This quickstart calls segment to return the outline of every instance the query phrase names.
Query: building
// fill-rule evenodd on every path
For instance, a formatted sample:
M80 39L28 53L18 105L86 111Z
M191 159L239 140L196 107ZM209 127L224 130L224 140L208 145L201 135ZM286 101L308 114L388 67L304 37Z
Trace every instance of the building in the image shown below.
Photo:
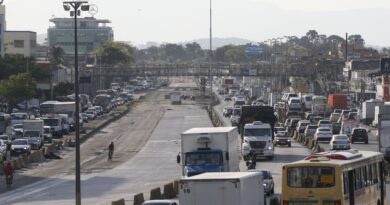
M100 47L102 43L109 41L113 41L113 31L111 27L105 25L112 22L106 19L97 19L93 17L86 17L78 19L77 25L78 29L78 52L80 56L84 56L90 54ZM64 50L66 55L70 56L74 55L74 18L54 18L49 21L55 25L48 29L48 43L49 47L56 46L60 46ZM81 60L85 58L80 58Z
M6 29L5 24L5 7L4 5L0 5L0 56L3 57L4 55L4 37L5 27Z
M33 57L35 56L36 48L36 41L37 37L36 32L28 31L5 31L4 40L5 53L8 54L20 54L24 56L25 57Z

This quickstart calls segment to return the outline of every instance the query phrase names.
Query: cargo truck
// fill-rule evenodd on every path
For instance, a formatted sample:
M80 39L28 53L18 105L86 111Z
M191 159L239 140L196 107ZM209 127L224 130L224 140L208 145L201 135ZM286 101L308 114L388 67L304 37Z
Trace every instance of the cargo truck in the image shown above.
M22 124L23 124L23 138L24 138L28 139L31 149L39 149L43 146L44 142L44 133L43 128L44 130L44 124L43 120L24 120Z
M182 176L192 176L207 172L228 172L239 171L239 156L238 133L236 127L207 127L205 128L192 128L186 131L181 134L181 152L177 157L177 163L182 165Z
M377 120L379 120L379 116L384 115L390 115L390 104L387 102L386 102L382 105L375 106L374 117L374 121L373 119L372 125L375 127L377 127L379 121Z
M347 95L345 94L339 93L335 93L337 94L330 94L328 97L328 104L332 110L337 109L347 109L348 102L347 99Z
M191 177L182 178L179 183L179 204L188 205L264 205L266 204L264 195L263 180L262 176L260 172L228 172L226 173L206 173Z
M379 117L378 128L378 140L379 150L382 154L383 153L385 159L389 162L390 162L390 115L382 115Z
M383 105L383 101L382 101L378 99L373 99L365 101L362 104L362 115L361 119L364 124L369 125L373 122L375 114L375 106Z
M276 117L274 113L273 107L267 106L241 106L241 114L240 121L238 127L239 128L242 140L241 153L245 160L249 154L252 150L256 155L258 157L265 157L271 160L273 159L274 146L273 145L273 135L274 125L277 121Z

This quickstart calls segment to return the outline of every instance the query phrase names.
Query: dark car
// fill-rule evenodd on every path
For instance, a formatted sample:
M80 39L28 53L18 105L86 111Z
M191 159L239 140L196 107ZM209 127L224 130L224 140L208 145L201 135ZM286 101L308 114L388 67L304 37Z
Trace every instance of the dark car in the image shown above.
M341 129L342 123L332 123L332 133L335 134L339 134Z
M368 137L367 130L364 128L353 128L351 134L351 143L358 142L365 142L363 143L368 144Z
M286 132L281 132L283 131L279 132L275 135L274 143L275 147L278 145L288 145L286 146L291 147L291 141Z

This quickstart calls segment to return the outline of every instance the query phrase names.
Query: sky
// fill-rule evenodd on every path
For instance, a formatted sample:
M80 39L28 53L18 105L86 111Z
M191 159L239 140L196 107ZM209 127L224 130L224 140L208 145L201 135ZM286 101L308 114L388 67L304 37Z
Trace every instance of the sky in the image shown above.
M390 29L387 22L390 18L390 0L384 0L254 0L212 0L213 14L213 37L237 37L259 42L272 38L295 35L302 36L310 29L315 29L319 34L345 36L346 31L350 34L361 34L368 45L379 46L390 46ZM174 43L209 37L209 0L90 0L89 3L98 5L99 10L95 17L112 20L115 40L131 42L135 45L150 42L167 42ZM68 13L62 9L62 0L5 0L6 12L7 30L28 30L43 34L47 32L47 28L51 25L48 20L53 17L67 17ZM87 12L85 16L90 16Z

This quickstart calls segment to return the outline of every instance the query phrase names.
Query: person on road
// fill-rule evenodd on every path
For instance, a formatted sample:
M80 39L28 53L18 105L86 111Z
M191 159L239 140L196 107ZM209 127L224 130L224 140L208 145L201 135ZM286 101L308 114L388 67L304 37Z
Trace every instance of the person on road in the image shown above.
M111 142L108 147L109 152L108 153L108 161L112 161L114 150L114 144L115 143Z
M254 151L251 150L248 156L248 161L246 163L248 170L253 169L257 168L256 167L256 153L255 155Z
M15 171L10 162L9 162L5 165L4 169L4 173L6 178L6 185L9 186L12 184L13 175Z

